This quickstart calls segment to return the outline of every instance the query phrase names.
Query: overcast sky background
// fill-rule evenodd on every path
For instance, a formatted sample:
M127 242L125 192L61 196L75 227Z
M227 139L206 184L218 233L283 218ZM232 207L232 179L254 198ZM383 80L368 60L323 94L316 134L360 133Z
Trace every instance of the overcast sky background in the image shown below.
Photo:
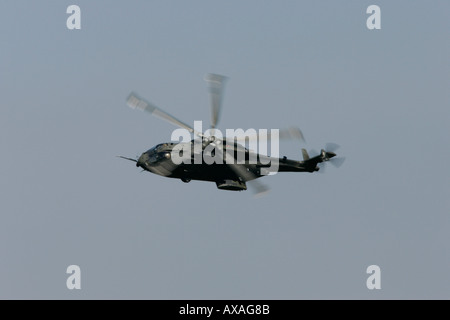
M450 298L450 150L449 146L450 94L450 1L339 1L10 1L0 1L0 298L81 299L335 299ZM282 128L294 125L301 127L308 143L282 142L280 154L300 160L302 147L319 150L328 142L338 142L347 161L338 169L330 166L325 174L282 173L260 180L272 188L267 197L255 199L251 192L219 191L213 183L193 181L187 184L148 173L140 173L133 163L114 157L118 155L134 157L160 142L169 141L173 126L151 116L128 108L124 100L132 90L186 122L211 119L204 75L208 71L229 76L219 128ZM66 8L73 3L81 7L81 30L66 29ZM81 290L66 289L66 268L73 263L81 267ZM366 289L366 268L373 263L381 267L381 290ZM381 30L368 31L366 8L373 3L381 7Z

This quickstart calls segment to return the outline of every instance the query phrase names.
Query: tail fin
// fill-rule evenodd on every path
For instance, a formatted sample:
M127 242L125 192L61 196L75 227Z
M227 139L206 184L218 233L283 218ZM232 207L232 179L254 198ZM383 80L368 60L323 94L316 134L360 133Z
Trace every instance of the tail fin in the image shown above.
M317 166L318 163L323 161L320 155L314 156L311 159L306 149L302 149L302 153L304 161L303 164L304 168L305 166L306 171L311 172L317 171L319 170ZM313 152L312 150L313 154L315 154L314 150Z
M306 161L310 159L310 158L306 150L306 149L303 148L302 151L302 153L304 161Z

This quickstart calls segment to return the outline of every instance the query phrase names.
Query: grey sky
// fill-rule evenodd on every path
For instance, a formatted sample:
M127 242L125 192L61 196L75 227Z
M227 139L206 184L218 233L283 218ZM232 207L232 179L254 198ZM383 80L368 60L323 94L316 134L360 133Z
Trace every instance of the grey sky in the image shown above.
M42 1L0 1L0 177L0 299L22 298L255 299L364 298L450 298L450 196L449 143L450 95L450 2L396 1ZM203 77L208 71L229 76L219 128L281 128L297 124L309 143L282 142L280 154L300 160L302 147L319 150L328 142L338 142L347 161L339 170L330 166L325 174L278 174L261 180L272 188L268 196L255 200L250 192L222 192L212 183L194 181L188 184L139 171L133 164L114 156L135 156L160 142L169 141L173 126L127 107L124 100L132 89L185 122L210 119L207 91ZM366 288L366 267L375 263L381 267L383 289L371 291ZM65 269L73 263L82 267L82 290L67 290ZM373 3L381 6L381 30L369 31L366 27L366 8ZM81 30L68 31L66 8L73 3L81 6Z

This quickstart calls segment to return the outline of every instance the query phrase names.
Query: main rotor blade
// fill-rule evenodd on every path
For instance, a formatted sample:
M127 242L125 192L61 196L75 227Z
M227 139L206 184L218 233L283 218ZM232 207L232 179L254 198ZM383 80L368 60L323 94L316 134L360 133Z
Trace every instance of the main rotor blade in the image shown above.
M127 103L130 108L148 112L153 115L158 117L176 126L187 129L189 132L194 133L202 138L203 134L196 131L190 126L164 111L160 109L156 106L136 95L138 94L131 92L127 99Z
M232 164L228 165L237 175L245 180L254 190L256 196L260 196L269 191L269 188L264 184L257 180L257 176L252 173L252 172L247 170L247 168L243 165L235 164Z
M268 192L269 188L261 182L256 180L258 178L253 172L249 171L245 165L232 163L233 164L226 163L226 157L223 153L222 149L216 145L216 151L218 156L222 158L225 164L239 177L246 182L248 182L250 186L254 189L255 196L261 196ZM232 156L234 162L235 161L234 156ZM234 154L234 149L233 152Z
M225 81L227 77L221 75L215 74L206 74L204 78L208 86L208 90L210 94L211 114L211 128L215 128L219 120L223 96Z
M283 129L279 129L279 139L286 140L299 140L303 142L306 142L303 135L302 131L297 127L289 127L291 128ZM271 132L272 131L268 130L266 135L262 135L259 133L255 134L257 135L253 135L238 137L235 139L238 141L245 141L246 139L251 140L267 140L272 139Z

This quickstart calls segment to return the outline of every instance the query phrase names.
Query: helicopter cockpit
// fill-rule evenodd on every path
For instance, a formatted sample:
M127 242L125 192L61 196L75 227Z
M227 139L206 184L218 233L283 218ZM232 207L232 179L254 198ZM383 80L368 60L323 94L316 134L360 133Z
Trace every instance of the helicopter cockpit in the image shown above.
M150 155L151 154L162 152L164 151L168 151L172 150L173 143L162 143L153 147L146 152Z
M160 160L165 159L169 159L171 155L170 153L173 148L174 143L163 143L155 146L145 152L148 156L148 160L150 163L154 163Z

